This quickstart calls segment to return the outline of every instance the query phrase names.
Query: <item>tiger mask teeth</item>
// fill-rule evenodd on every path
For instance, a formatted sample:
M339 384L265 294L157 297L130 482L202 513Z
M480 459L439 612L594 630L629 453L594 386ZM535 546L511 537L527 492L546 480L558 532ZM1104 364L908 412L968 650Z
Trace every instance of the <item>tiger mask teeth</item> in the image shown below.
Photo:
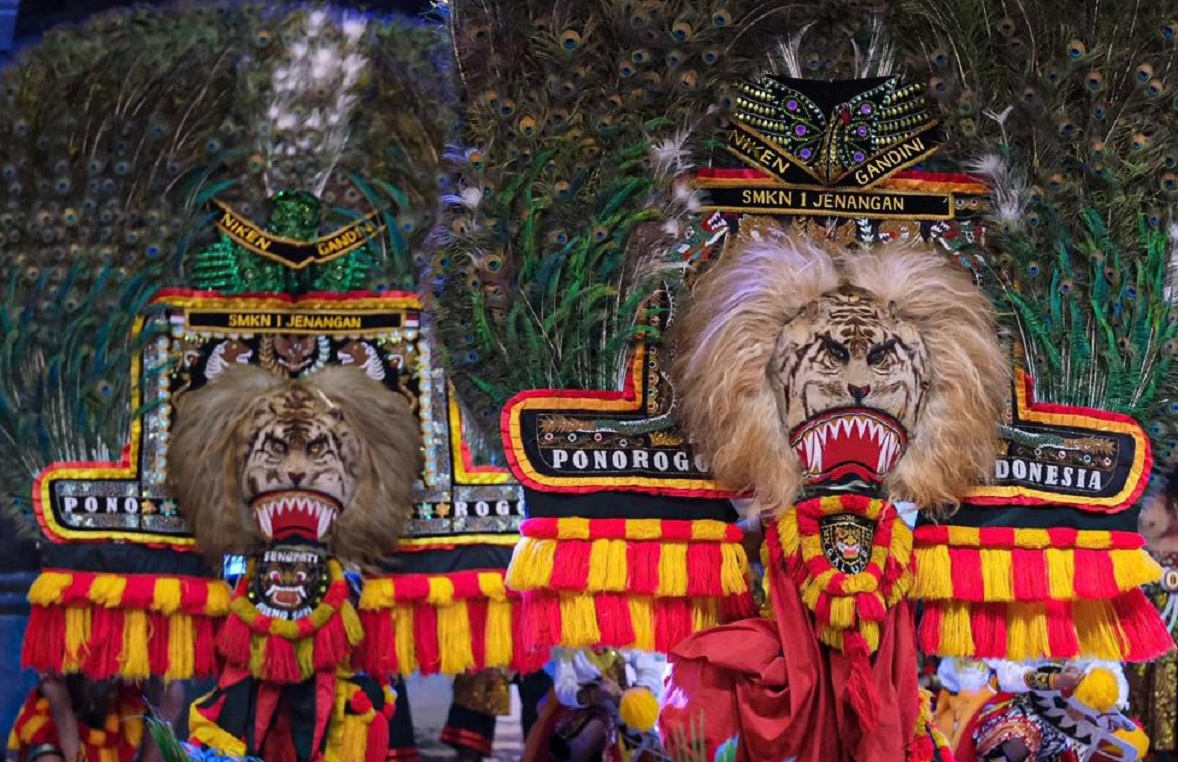
M883 412L865 408L843 408L824 412L805 421L794 432L790 441L810 483L840 482L848 478L856 478L870 482L878 482L896 466L907 444L907 436L897 420Z
M338 502L328 495L311 491L283 491L263 494L253 499L251 506L260 528L267 540L281 540L296 536L323 542L326 538L342 510Z

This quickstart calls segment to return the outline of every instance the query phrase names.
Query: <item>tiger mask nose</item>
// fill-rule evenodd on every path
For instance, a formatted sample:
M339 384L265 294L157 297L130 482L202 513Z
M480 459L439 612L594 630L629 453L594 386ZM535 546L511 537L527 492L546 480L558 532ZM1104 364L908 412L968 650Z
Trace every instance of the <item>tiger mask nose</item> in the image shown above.
M288 472L288 476L294 486L297 487L301 484L306 475L304 472Z
M847 388L849 395L855 400L856 404L861 404L866 397L871 393L871 386L864 386L848 385Z

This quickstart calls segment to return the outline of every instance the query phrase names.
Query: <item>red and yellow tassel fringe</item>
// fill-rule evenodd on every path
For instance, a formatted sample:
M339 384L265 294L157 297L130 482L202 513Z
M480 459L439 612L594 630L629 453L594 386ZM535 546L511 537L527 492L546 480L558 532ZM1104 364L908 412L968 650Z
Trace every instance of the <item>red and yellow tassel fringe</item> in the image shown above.
M1136 533L1065 529L1020 529L1001 527L928 526L919 528L914 535L918 572L912 595L925 603L919 631L921 649L941 656L1027 660L1044 658L1063 659L1082 657L1126 661L1150 661L1175 647L1155 608L1139 588L1161 578L1161 567L1143 550L1144 539Z
M82 673L96 680L116 678L139 681L156 675L170 681L215 676L219 668L214 654L215 622L229 613L230 599L228 586L222 581L205 578L146 575L122 575L49 569L42 572L32 585L28 598L32 607L22 654L22 665L35 671L61 674Z
M846 650L848 635L858 633L870 654L879 649L880 625L889 609L908 594L913 578L912 535L889 502L849 494L822 497L801 502L774 522L768 522L766 536L772 562L786 569L797 586L803 601L813 613L819 640L835 649ZM822 545L820 524L824 517L848 513L862 516L874 524L871 547L861 549L870 556L864 570L854 575L835 569L826 556Z
M748 578L748 561L741 542L743 536L739 527L717 521L677 521L650 519L624 519L542 518L526 520L521 526L522 541L517 545L507 576L507 586L523 592L522 625L519 632L525 651L537 651L551 646L584 647L599 645L620 648L668 651L689 634L731 619L753 615L753 604Z
M125 684L120 690L117 705L110 707L111 711L105 716L101 727L90 727L79 720L78 727L78 738L84 758L92 762L132 762L142 746L146 708L137 688ZM47 700L35 688L24 701L10 734L8 745L9 758L22 760L31 748L43 745L60 746L60 741Z
M365 636L356 653L355 665L370 674L440 673L450 675L488 668L507 668L530 671L547 661L547 653L528 653L516 648L519 617L519 594L505 588L503 569L462 571L443 575L405 574L366 579L360 601L360 616Z
M252 675L262 680L284 684L300 683L310 678L318 671L337 668L350 658L353 647L360 643L364 635L359 618L349 600L348 585L338 561L330 560L328 565L331 582L321 601L309 615L296 620L275 619L261 613L247 598L247 589L254 572L252 563L248 574L243 576L231 605L231 615L225 622L217 638L217 649L230 663L248 669Z

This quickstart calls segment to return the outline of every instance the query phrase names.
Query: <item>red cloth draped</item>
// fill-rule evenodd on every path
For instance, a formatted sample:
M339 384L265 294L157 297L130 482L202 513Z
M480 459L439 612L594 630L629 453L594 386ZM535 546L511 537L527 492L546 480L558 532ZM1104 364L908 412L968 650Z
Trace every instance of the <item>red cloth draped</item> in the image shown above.
M881 643L872 660L871 677L878 696L876 729L865 733L846 689L853 662L847 655L822 645L817 638L812 617L801 600L796 586L783 569L771 569L772 603L776 620L748 619L696 633L679 644L669 656L673 669L660 718L660 729L670 752L690 741L693 726L705 736L707 759L712 759L717 748L735 735L740 739L736 762L774 762L796 756L798 762L900 762L913 739L919 708L917 655L912 611L905 600L890 609L881 625Z

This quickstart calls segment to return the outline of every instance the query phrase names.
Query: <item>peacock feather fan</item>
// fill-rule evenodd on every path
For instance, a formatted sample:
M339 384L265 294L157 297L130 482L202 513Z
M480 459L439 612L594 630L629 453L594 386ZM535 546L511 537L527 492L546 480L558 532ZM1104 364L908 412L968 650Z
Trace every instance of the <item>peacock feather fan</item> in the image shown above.
M131 358L149 337L131 341L132 327L160 286L176 286L239 292L414 288L419 265L413 259L437 212L439 165L455 118L446 32L441 24L349 14L325 5L200 3L173 8L121 10L96 17L82 27L56 29L13 61L0 76L0 264L6 272L0 297L0 441L13 455L0 464L0 505L35 531L29 512L32 479L50 461L109 460L122 451L135 410L129 409ZM213 231L214 200L276 233L310 240L369 215L382 227L358 251L291 276L284 268L230 243Z
M499 409L512 394L530 388L616 388L625 352L638 334L657 342L656 327L636 319L653 290L675 290L684 278L684 267L672 251L697 220L698 199L683 175L716 147L735 82L765 67L777 37L807 10L793 3L691 0L452 0L448 6L464 112L443 222L435 238L428 281L450 376L488 441L497 441Z
M915 0L905 6L926 32L909 34L908 61L929 71L929 92L940 103L948 142L942 152L987 181L995 189L985 245L975 240L963 254L1001 307L1022 351L1020 361L1034 377L1037 395L1046 401L1089 406L1131 414L1145 424L1162 459L1178 455L1178 382L1172 360L1178 345L1178 311L1172 299L1178 272L1178 26L1172 3L1070 1L1010 3L999 0Z

